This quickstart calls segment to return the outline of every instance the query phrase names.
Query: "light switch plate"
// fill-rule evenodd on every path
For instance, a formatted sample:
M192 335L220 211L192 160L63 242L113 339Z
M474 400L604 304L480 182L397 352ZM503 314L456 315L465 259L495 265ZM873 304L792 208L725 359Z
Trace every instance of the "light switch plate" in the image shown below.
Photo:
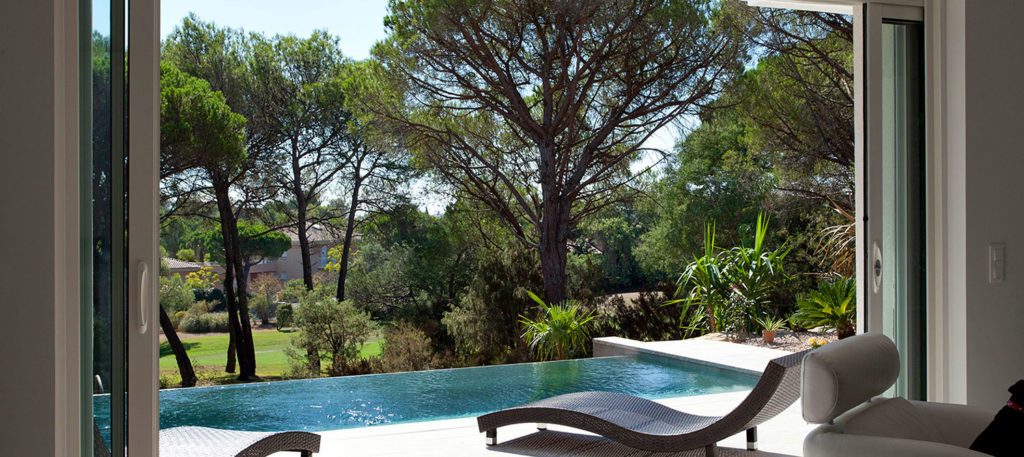
M1006 264L1006 254L1005 243L993 243L989 245L989 283L992 284L1003 283L1005 279Z

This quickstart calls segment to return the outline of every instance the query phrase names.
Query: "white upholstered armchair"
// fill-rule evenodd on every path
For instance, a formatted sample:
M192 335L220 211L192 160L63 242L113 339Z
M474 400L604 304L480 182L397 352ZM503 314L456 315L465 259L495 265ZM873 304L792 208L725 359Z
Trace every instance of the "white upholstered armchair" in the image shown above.
M877 397L894 383L899 373L899 356L895 345L881 333L867 333L829 344L811 353L804 359L802 375L802 411L804 419L811 423L822 424L807 436L804 443L804 455L808 457L857 457L918 456L941 457L967 456L983 457L987 455L967 449L975 438L993 419L995 412L968 406Z

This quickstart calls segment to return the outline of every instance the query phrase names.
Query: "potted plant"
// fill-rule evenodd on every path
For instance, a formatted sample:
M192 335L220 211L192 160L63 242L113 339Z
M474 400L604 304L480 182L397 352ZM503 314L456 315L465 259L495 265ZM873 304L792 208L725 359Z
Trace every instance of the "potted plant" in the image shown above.
M758 323L762 329L762 337L765 344L769 344L773 343L777 331L783 327L784 321L780 318L771 316L767 316L761 319L758 319Z

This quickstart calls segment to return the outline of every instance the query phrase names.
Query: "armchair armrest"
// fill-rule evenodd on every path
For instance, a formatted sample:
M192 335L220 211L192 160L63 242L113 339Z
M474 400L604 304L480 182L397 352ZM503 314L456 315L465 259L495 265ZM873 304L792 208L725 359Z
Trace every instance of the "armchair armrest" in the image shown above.
M913 405L921 411L938 429L947 443L966 448L970 446L974 440L989 424L994 419L996 412L981 408L964 405L932 402L910 401Z

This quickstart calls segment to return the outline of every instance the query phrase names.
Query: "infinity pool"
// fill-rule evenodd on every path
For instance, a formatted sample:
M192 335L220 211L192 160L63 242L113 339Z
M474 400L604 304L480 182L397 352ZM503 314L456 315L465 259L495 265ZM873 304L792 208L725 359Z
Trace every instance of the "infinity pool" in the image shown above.
M428 371L165 390L159 392L161 428L189 425L256 431L294 430L321 431L386 424L467 417L570 392L600 390L630 394L652 399L698 395L751 389L757 381L756 376L729 370L649 356L613 357ZM109 395L96 395L94 401L97 413L109 412ZM97 415L97 422L104 434L108 433L109 417Z

